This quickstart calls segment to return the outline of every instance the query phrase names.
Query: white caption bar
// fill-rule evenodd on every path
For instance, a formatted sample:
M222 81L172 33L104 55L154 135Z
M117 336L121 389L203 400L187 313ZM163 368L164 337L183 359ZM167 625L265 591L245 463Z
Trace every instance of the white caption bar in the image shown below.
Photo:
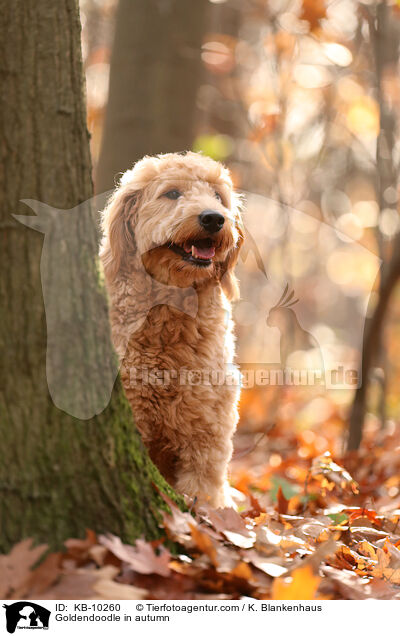
M363 636L376 636L376 629L387 629L388 622L393 625L397 624L400 607L400 601L385 602L384 611L379 608L376 601L259 601L248 598L238 600L177 601L90 601L0 601L0 634L12 633L20 636L29 634L33 630L40 636L40 632L47 634L89 635L116 634L141 634L186 635L189 630L212 630L213 635L218 630L233 630L233 633L246 635L250 629L257 629L259 634L266 634L274 630L292 630L297 635L322 634L326 636L336 636L345 627L347 633L354 628L356 634L362 630Z

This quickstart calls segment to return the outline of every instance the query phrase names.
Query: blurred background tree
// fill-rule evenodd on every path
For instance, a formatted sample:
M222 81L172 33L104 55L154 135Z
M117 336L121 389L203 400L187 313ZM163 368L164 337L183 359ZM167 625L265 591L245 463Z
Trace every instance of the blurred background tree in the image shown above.
M191 147L193 143L197 93L201 82L201 65L199 51L204 33L206 13L208 1L202 0L192 3L182 0L175 0L165 3L154 0L148 0L144 3L139 0L121 0L117 9L115 34L110 66L110 87L98 166L95 181L96 191L101 192L113 188L117 174L131 167L134 162L146 154L180 151Z

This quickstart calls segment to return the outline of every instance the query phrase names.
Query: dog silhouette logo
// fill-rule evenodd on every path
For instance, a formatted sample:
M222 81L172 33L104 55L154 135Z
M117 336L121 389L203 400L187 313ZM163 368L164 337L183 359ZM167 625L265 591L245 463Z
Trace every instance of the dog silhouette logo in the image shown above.
M4 604L6 615L6 628L8 633L13 634L16 629L48 629L50 616L51 612L47 609L33 602L21 601L10 604Z
M93 259L93 267L97 246L82 247L83 240L76 240L80 229L98 223L97 212L104 207L112 191L108 191L82 203L72 209L57 209L35 200L22 200L36 215L13 215L16 220L28 227L44 234L44 240L41 258L40 269L47 330L46 372L49 391L54 403L58 408L79 419L89 419L107 408L118 372L119 364L108 341L108 319L105 307L99 299L90 294L93 268L88 267L88 258ZM169 305L193 317L197 315L198 303L196 290L192 287L182 288L164 284L151 277L140 259L140 270L136 272L133 281L141 300L140 312L132 316L132 333L141 327L151 309L159 304ZM97 363L83 353L90 343L96 343ZM116 350L121 356L126 349L128 342L122 342Z

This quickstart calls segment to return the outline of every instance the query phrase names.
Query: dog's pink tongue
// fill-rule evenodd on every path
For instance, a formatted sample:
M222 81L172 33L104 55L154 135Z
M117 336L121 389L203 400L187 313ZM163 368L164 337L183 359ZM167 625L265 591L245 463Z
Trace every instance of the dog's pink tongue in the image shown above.
M192 255L196 257L197 258L208 260L214 257L215 253L215 248L214 246L208 247L197 247L199 246L192 245Z

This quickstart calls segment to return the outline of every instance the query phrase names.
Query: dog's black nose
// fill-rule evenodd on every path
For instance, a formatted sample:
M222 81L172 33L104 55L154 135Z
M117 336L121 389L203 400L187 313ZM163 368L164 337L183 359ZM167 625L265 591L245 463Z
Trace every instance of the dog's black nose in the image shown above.
M220 213L216 212L212 210L204 210L199 216L199 220L200 224L207 232L211 233L215 233L219 231L223 227L225 220L224 216Z

